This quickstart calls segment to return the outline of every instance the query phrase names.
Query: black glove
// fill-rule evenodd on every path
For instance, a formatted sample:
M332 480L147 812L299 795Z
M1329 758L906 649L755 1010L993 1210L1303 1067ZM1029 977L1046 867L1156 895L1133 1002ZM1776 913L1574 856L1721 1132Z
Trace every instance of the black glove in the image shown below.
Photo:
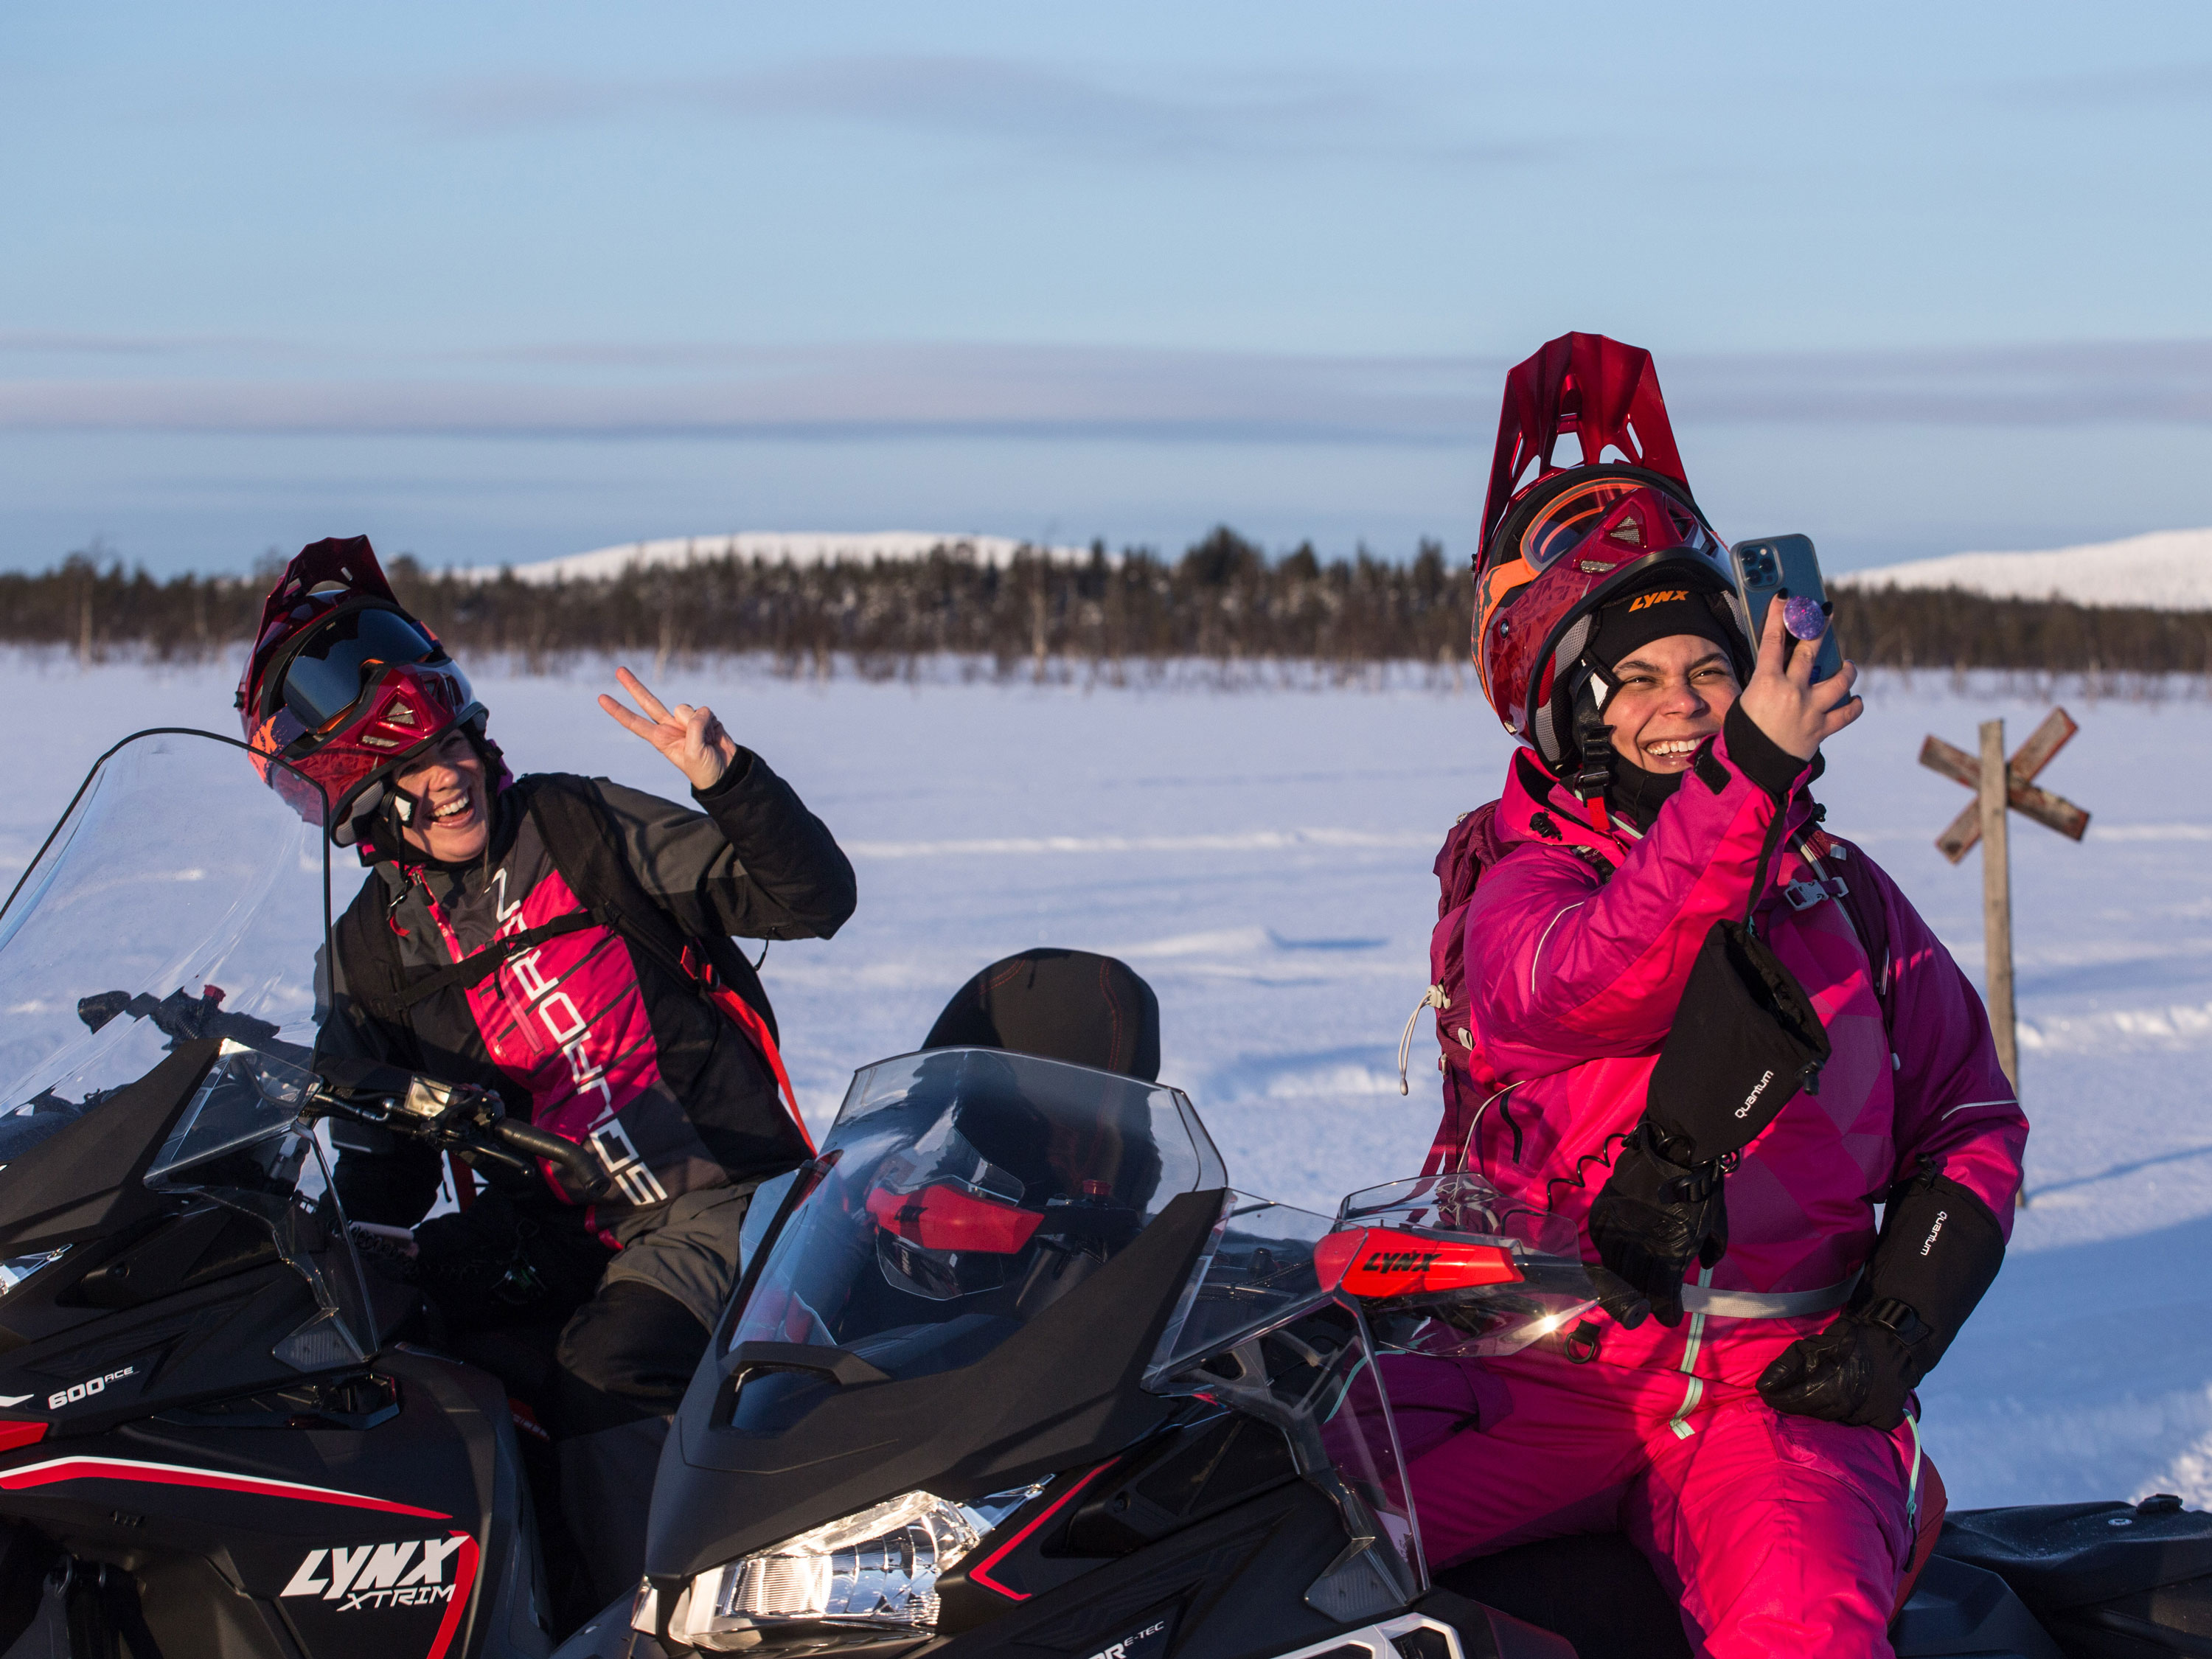
M1694 1162L1720 1158L1747 1147L1800 1091L1816 1092L1820 1073L1830 1055L1830 1042L1807 993L1769 945L1741 922L1714 922L1695 960L1647 1086L1646 1115L1671 1139L1687 1141Z
M1588 1230L1603 1265L1594 1275L1601 1307L1626 1327L1638 1324L1647 1310L1670 1328L1681 1322L1681 1281L1693 1262L1710 1268L1726 1251L1728 1228L1722 1181L1739 1155L1799 1091L1814 1085L1830 1043L1806 993L1770 947L1742 922L1725 919L1712 925L1695 961L1648 1085L1644 1115L1621 1149L1590 1212Z
M1795 1342L1765 1369L1757 1385L1761 1395L1775 1410L1850 1425L1893 1430L1903 1419L1907 1396L1934 1367L1997 1274L2004 1250L2002 1226L1972 1190L1933 1171L1932 1160L1919 1175L1892 1191L1881 1232L1852 1305L1825 1330Z
M1724 1161L1717 1158L1692 1164L1686 1142L1668 1137L1647 1118L1625 1141L1590 1210L1587 1228L1603 1266L1593 1275L1604 1310L1631 1329L1649 1312L1669 1328L1681 1323L1681 1281L1693 1262L1708 1267L1719 1261L1726 1249L1728 1226L1723 1186Z
M1928 1336L1928 1328L1910 1307L1893 1297L1862 1311L1846 1311L1820 1334L1795 1341L1764 1370L1757 1385L1761 1395L1775 1410L1850 1425L1894 1429L1902 1419L1907 1398L1929 1366L1916 1363L1916 1348Z

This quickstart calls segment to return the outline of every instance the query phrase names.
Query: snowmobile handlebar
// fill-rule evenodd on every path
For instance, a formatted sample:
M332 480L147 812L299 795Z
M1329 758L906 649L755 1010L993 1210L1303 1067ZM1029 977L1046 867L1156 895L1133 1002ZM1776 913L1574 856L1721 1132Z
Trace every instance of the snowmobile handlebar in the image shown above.
M576 1189L591 1195L604 1188L606 1177L583 1147L563 1138L507 1117L500 1097L489 1091L443 1082L381 1063L327 1057L319 1066L320 1076L308 1109L319 1115L343 1117L453 1151L471 1160L485 1159L526 1174L534 1173L534 1162L541 1159L559 1168Z
M604 1184L604 1175L578 1144L533 1127L501 1116L489 1126L492 1133L507 1146L532 1158L550 1162L568 1173L575 1185L584 1191L595 1191Z

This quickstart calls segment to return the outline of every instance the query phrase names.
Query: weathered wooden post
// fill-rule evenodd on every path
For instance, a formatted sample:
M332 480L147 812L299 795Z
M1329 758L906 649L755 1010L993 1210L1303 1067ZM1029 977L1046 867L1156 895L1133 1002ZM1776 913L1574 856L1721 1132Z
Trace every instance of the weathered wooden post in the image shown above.
M2004 744L2004 723L2001 719L1980 723L1979 815L1984 914L1986 1000L2001 1065L2017 1093L2020 1086L2014 1000L2008 860L2008 785Z
M2054 708L2008 762L2004 754L2004 722L2001 720L1980 722L1978 760L1931 734L1923 744L1919 763L1976 790L1978 799L1938 836L1936 845L1955 865L1978 841L1983 849L1985 957L1985 1001L2002 1067L2018 1097L2021 1090L2014 993L2008 860L2008 811L2016 810L2075 841L2081 841L2091 815L2074 804L2034 785L2032 781L2079 728L2063 708ZM2024 1186L2017 1201L2027 1203Z

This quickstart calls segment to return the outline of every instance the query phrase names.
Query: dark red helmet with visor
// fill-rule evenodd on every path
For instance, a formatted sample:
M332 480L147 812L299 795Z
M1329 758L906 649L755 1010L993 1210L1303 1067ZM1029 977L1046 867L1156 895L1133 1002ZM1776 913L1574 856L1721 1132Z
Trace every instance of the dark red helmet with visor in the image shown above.
M1752 650L1723 544L1694 503L1648 352L1598 336L1573 332L1550 342L1508 374L1477 562L1472 653L1484 692L1509 732L1530 745L1557 775L1577 772L1576 788L1588 799L1602 788L1606 757L1583 754L1604 695L1586 655L1601 606L1658 583L1678 583L1706 599L1718 615L1740 677L1749 674ZM1579 453L1564 466L1554 459L1561 437L1574 436Z
M361 820L382 802L386 780L459 727L469 727L480 742L487 711L434 634L400 606L365 536L313 543L289 564L268 598L236 699L246 738L265 781L309 823L324 823L325 795L333 839L348 845L361 838ZM280 768L259 757L272 756L291 763Z

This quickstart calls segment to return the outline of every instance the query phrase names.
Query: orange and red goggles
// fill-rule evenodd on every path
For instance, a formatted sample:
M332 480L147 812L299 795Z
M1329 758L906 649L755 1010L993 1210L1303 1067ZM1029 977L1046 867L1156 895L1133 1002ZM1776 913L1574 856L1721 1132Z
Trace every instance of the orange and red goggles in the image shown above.
M1553 657L1572 623L1593 610L1628 570L1668 556L1692 561L1718 584L1727 581L1721 544L1692 507L1658 486L1632 473L1593 471L1592 475L1557 474L1526 523L1501 553L1478 580L1473 647L1483 690L1510 732L1524 739L1552 692Z

